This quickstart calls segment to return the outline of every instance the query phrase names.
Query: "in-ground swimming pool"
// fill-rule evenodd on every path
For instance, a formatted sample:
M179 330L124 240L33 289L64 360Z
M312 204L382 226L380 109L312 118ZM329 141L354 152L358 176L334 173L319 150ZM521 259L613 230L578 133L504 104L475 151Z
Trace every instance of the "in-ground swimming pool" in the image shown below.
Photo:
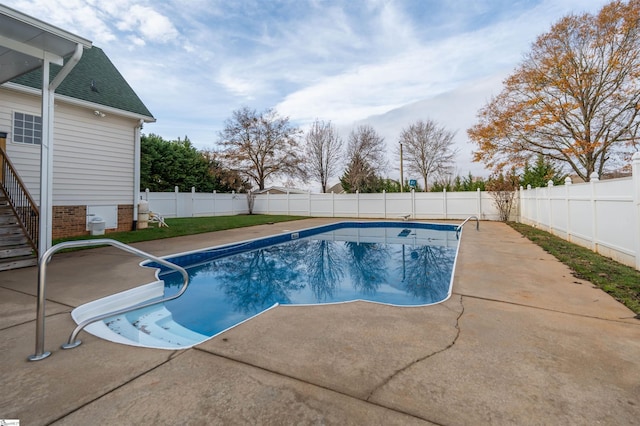
M404 222L341 222L334 224L172 256L168 260L185 268L189 272L190 282L187 291L177 299L113 317L86 327L87 331L109 340L135 345L170 349L191 347L277 305L312 305L326 303L339 303L360 300L402 306L422 306L442 302L450 296L458 247L457 225ZM165 295L175 294L182 285L182 277L162 268L158 270L158 281L136 289L83 305L72 313L77 322L99 311L101 306L108 306L111 310Z

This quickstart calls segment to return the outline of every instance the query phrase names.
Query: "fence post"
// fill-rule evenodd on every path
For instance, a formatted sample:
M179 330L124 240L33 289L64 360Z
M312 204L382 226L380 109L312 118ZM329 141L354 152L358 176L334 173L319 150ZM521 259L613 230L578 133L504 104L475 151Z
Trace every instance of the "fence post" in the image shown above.
M637 270L640 270L640 152L636 152L632 157L632 174L634 193L633 197L635 222L635 266Z
M411 191L412 212L412 218L415 219L416 219L415 202L415 189L412 188Z
M270 191L267 191L267 214L270 215Z
M287 214L289 217L290 213L290 194L289 190L286 191L287 205Z
M566 210L566 240L571 242L571 235L570 231L571 227L570 220L571 216L570 215L570 185L572 185L572 180L568 175L565 179L565 188Z
M444 218L445 220L448 219L448 205L447 192L446 188L443 188L443 202Z
M482 197L482 193L479 187L476 191L477 195L477 214L479 219L483 218L482 217L482 205L481 201Z
M145 191L145 200L148 201L149 201L149 195L150 191L149 188L146 188Z
M596 204L595 183L599 181L599 177L597 173L593 172L590 176L591 199L592 221L592 250L597 253L598 252L597 245L597 221Z
M216 197L217 191L215 190L213 190L212 195L212 216L216 216Z
M360 203L359 190L356 190L356 217L359 218L360 216Z
M194 214L195 208L195 187L192 186L191 191L191 217L193 217L196 215Z
M334 191L331 191L331 195L332 209L332 218L335 218L335 195Z
M310 189L307 193L308 197L308 204L307 202L308 207L307 212L307 216L311 216L311 193Z
M174 185L175 208L175 218L180 217L179 212L179 187Z
M523 223L523 217L525 214L526 203L524 193L523 195L524 188L521 184L518 191L518 207L517 222L519 223Z
M552 199L552 195L551 195L554 185L552 180L549 180L547 184L547 194L548 212L549 230L552 234L553 232L553 216Z
M231 203L231 207L232 215L235 215L235 201L234 201L236 197L235 192L235 190L233 190L232 193Z
M386 190L383 189L383 205L384 219L388 218L387 217L387 209L386 194Z

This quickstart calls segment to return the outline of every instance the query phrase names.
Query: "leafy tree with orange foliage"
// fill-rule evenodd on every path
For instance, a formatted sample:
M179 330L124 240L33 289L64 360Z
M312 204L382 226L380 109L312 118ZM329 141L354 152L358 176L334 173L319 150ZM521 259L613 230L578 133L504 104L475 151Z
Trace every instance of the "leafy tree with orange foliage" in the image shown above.
M640 120L640 0L631 0L627 2L614 1L604 6L598 14L568 15L552 26L549 32L540 36L515 72L504 81L504 89L477 113L479 122L467 131L471 139L478 147L474 154L474 160L482 162L496 171L522 166L539 154L565 165L587 182L593 172L602 175L606 165L617 166L636 146Z

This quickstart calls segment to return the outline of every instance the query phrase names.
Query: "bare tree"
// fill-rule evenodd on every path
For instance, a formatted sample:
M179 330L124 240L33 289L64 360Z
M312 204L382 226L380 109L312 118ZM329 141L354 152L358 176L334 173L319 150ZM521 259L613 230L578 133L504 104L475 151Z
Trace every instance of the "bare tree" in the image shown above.
M428 191L428 178L434 173L444 177L452 171L453 164L458 151L453 149L455 132L450 131L440 126L433 120L420 120L403 129L400 135L400 143L403 147L404 164L408 171L419 174L424 181L424 191Z
M250 179L260 190L264 189L267 179L279 176L294 176L305 179L306 175L303 158L300 152L298 137L300 130L290 124L288 117L280 117L274 109L268 109L261 113L245 107L233 112L232 117L225 122L225 128L220 134L220 144L222 148L222 154L230 169L234 170Z
M548 33L541 35L516 71L504 81L504 90L489 102L478 114L479 123L467 131L470 137L478 146L474 159L482 162L498 171L514 166L521 167L539 154L567 165L583 179L588 181L593 171L602 176L606 164L624 160L637 144L640 119L640 0L630 0L626 2L614 1L604 6L598 14L569 15L557 22Z
M333 125L329 122L320 121L316 119L309 130L306 135L306 151L308 171L311 177L318 179L321 184L322 193L326 193L328 180L336 174L339 169L342 152L342 141Z
M515 208L516 194L519 179L516 174L513 168L505 174L501 173L490 177L486 184L486 189L492 197L495 205L499 212L500 220L505 222L509 220L513 209Z
M370 125L361 125L350 133L347 149L347 169L340 180L344 190L350 192L357 190L361 192L377 192L376 186L380 176L387 168L386 149L384 141Z

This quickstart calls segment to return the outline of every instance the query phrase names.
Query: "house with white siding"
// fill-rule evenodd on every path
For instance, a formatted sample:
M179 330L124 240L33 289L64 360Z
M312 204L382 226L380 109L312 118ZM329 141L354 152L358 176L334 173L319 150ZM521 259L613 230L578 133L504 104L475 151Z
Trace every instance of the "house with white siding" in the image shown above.
M53 124L53 138L54 142L51 203L53 208L51 235L53 239L88 234L91 220L97 217L104 219L106 232L133 230L136 225L137 203L139 199L139 170L140 132L144 123L155 122L154 117L101 49L94 46L84 50L79 61L55 91L55 112ZM40 189L42 126L42 66L0 85L0 146L35 202L39 205ZM51 64L50 79L54 79L63 66Z

